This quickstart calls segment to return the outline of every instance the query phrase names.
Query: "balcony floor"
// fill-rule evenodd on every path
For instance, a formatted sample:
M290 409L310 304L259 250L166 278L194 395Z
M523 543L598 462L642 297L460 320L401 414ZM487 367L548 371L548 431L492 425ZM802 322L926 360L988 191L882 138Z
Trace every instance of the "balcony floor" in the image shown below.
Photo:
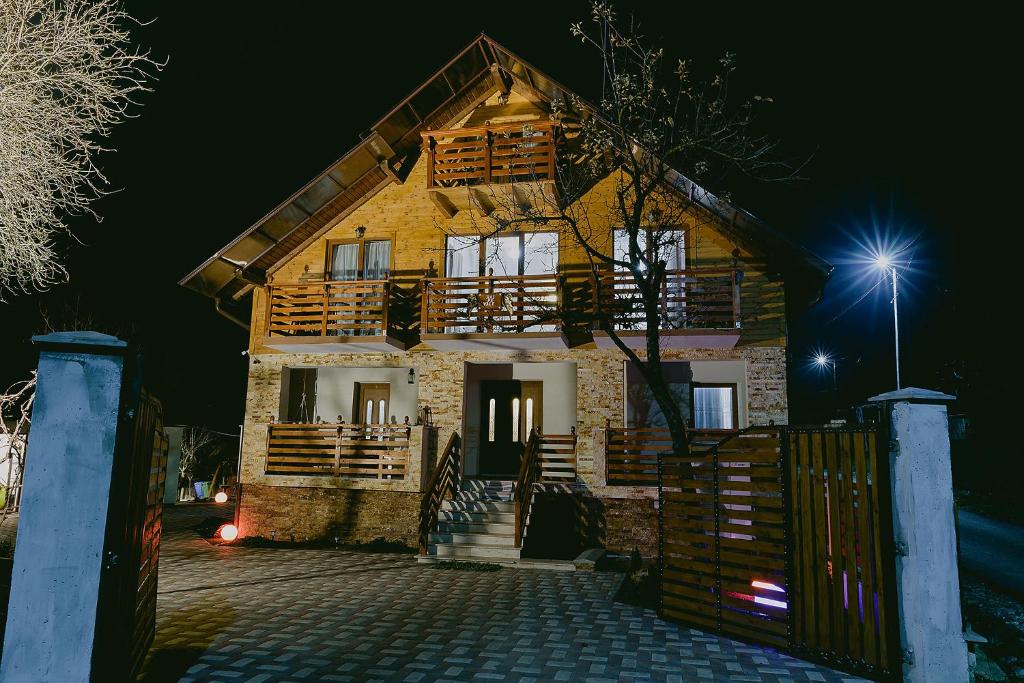
M661 348L730 348L735 347L740 337L741 329L681 329L677 330L664 330L660 332ZM629 349L642 349L646 347L646 330L621 330L616 333ZM593 338L596 346L603 349L610 348L618 348L614 342L604 330L593 330Z
M368 335L366 336L325 336L264 337L263 345L274 350L290 353L328 354L375 353L390 353L406 351L406 344L395 337L382 335Z
M562 350L569 348L568 341L561 332L524 332L513 334L478 333L422 334L420 339L438 351L489 351Z

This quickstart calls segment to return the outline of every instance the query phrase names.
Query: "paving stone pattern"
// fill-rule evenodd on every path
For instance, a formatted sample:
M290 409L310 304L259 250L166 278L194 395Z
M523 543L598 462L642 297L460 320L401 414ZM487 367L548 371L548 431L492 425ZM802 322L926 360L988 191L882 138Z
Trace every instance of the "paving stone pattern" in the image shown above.
M447 570L416 564L412 556L363 553L343 550L219 547L210 545L189 528L225 508L194 506L166 510L158 604L158 634L140 681L225 682L310 681L851 681L855 678L778 653L662 621L651 611L612 601L623 576L614 573L562 572L505 569L495 572Z

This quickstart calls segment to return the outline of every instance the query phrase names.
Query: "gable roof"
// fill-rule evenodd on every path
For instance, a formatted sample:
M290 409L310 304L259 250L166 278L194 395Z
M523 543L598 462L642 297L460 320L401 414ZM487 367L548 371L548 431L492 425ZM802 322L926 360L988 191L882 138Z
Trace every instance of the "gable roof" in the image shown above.
M421 131L447 128L497 91L506 91L514 84L569 113L573 112L571 92L483 33L366 131L355 147L186 276L178 284L213 298L218 311L235 320L248 314L240 302L256 286L264 283L271 272L322 234L336 220L351 212L413 165L421 150ZM811 280L815 298L833 266L747 212L717 198L681 174L675 173L672 179L677 188L718 216L732 234L758 251L771 255L786 269L796 268Z

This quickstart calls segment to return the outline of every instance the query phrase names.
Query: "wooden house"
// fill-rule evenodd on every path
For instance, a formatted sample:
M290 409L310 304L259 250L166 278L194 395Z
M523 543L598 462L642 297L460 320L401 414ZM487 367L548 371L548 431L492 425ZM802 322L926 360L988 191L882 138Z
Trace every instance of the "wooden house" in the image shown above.
M666 446L655 409L637 371L591 319L596 288L578 244L543 225L496 232L480 228L504 201L530 211L559 192L555 171L569 91L485 35L480 36L372 127L359 144L186 277L181 284L212 298L219 313L250 329L250 364L242 449L240 534L281 540L327 538L359 543L381 538L420 546L428 556L515 559L525 555L567 554L594 545L654 555L656 540L656 452ZM762 222L679 176L678 189L695 199L692 222L678 226L681 247L671 256L670 280L681 298L679 323L664 331L662 350L667 372L696 434L787 422L787 319L816 300L831 267ZM594 216L591 229L617 240L612 219ZM629 310L621 309L623 337L643 340L642 324L629 329ZM581 201L608 191L599 181ZM616 293L615 273L601 273Z

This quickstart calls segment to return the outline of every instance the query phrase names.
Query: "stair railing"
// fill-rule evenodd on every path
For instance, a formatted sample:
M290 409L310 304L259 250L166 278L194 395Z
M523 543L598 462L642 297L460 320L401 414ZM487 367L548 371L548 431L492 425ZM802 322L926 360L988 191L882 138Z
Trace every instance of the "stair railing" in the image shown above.
M539 432L535 427L531 432L523 455L517 480L513 493L513 499L515 507L515 534L514 543L516 548L521 548L528 518L532 504L534 484L539 480L541 471L540 462L540 447L541 437Z
M431 530L437 525L438 512L444 500L453 494L458 483L460 475L461 447L461 439L457 432L453 432L431 477L421 503L419 518L419 552L422 556L427 554Z

